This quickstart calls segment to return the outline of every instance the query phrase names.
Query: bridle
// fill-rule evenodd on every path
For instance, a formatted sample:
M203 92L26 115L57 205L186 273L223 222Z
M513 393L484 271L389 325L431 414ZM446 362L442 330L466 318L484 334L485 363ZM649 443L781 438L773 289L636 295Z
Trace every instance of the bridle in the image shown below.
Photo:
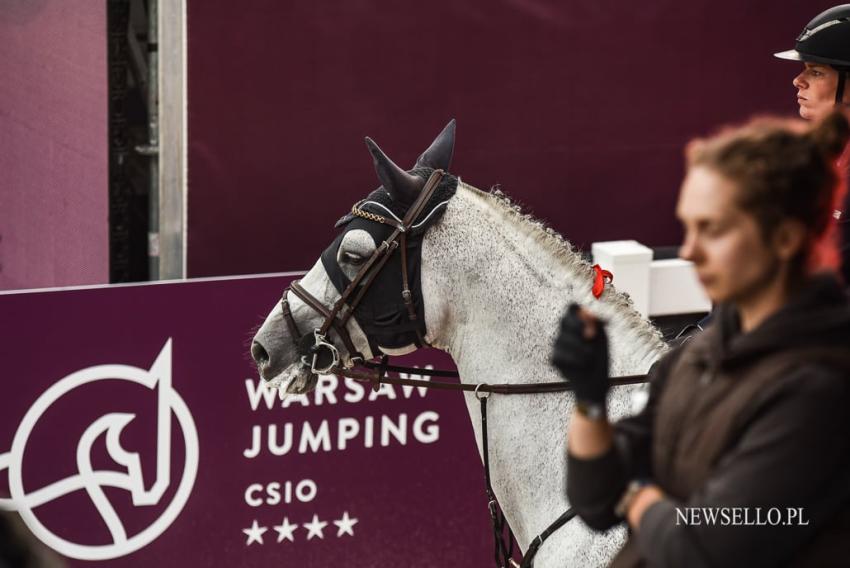
M302 363L308 364L307 356L312 355L309 365L313 374L337 373L343 375L351 368L341 368L339 351L327 338L328 331L333 328L347 349L351 363L365 363L365 358L355 347L346 326L357 307L384 266L396 250L400 250L401 260L402 286L401 294L409 321L419 323L415 302L409 285L407 240L408 232L427 204L445 174L443 170L438 169L433 171L401 222L373 213L362 210L358 203L352 209L353 215L375 222L389 225L393 230L362 266L332 307L328 309L297 282L293 282L284 293L281 301L282 313L298 349L302 354ZM310 334L305 335L301 333L292 315L287 296L290 291L324 318L322 325ZM427 345L420 327L416 327L417 346ZM322 354L327 362L321 364ZM309 344L311 334L313 343ZM304 353L307 347L310 353Z
M295 281L286 289L280 302L283 316L303 365L309 367L313 374L333 374L372 384L374 391L384 384L473 392L480 402L486 489L489 510L495 541L494 557L498 566L531 567L538 549L551 534L575 516L573 509L569 509L532 541L520 565L512 559L513 536L503 513L499 509L490 481L486 402L491 394L534 394L564 392L573 389L568 381L517 384L455 383L386 377L388 371L413 373L433 377L459 377L458 371L448 370L432 370L388 365L388 355L382 355L380 362L369 361L357 350L346 327L357 307L393 253L398 249L401 256L402 287L401 294L409 321L416 324L416 346L428 345L425 339L424 322L418 321L416 300L409 286L407 240L411 229L442 180L446 172L437 168L431 174L421 191L400 222L360 209L361 201L352 207L352 215L389 226L394 229L362 266L330 309ZM288 299L289 291L324 318L320 327L306 333L300 331L291 312ZM339 350L327 337L331 328L338 335L348 353L349 365L342 365ZM636 375L611 378L612 386L616 386L646 382L646 375Z

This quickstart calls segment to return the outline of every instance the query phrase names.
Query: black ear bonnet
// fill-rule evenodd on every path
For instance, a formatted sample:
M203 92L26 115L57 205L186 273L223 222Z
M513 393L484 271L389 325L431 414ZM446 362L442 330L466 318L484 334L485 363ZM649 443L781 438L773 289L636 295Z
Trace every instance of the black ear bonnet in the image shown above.
M417 319L410 321L402 295L403 285L401 255L399 250L394 251L378 274L368 274L358 286L369 285L368 290L354 311L354 316L367 337L373 356L380 353L379 345L388 348L399 348L414 344L421 347L418 337L426 334L420 277L422 240L427 229L440 219L457 188L458 178L446 173L437 188L407 232L406 238L408 282L415 304ZM393 228L385 224L360 217L349 213L340 219L334 226L344 228L320 257L328 277L341 295L351 282L339 266L337 259L338 249L345 234L350 230L361 229L370 234L377 247L392 234ZM361 210L390 219L394 216L402 220L411 204L395 202L384 188L380 187L369 195L359 206ZM430 168L417 168L408 172L425 180L434 172Z

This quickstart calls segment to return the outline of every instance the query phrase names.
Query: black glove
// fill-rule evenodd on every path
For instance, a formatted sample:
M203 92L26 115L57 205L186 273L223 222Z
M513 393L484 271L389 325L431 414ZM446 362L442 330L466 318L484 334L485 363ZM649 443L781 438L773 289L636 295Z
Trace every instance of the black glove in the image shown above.
M604 405L609 386L608 367L608 343L603 321L596 321L596 332L593 338L589 339L584 338L585 324L579 314L580 307L573 302L562 318L560 324L560 331L555 340L551 360L552 365L558 369L562 376L570 381L577 401L592 405Z

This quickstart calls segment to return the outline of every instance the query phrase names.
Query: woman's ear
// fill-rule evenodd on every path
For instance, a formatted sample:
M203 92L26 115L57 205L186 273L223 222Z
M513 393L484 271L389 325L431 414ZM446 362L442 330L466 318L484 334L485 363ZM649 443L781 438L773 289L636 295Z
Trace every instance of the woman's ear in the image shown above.
M808 231L801 221L794 219L784 219L775 229L772 236L772 244L774 251L781 260L786 261L790 261L804 251L805 247L808 246Z

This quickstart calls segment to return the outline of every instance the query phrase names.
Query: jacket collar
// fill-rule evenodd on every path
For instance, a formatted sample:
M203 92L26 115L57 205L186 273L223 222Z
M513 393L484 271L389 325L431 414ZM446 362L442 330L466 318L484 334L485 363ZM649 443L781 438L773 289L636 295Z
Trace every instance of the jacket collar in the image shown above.
M793 348L841 346L845 349L850 345L850 304L846 293L835 276L830 274L821 274L811 278L786 305L763 321L758 327L746 333L740 332L740 316L734 305L728 304L720 305L716 310L715 318L702 335L694 340L693 356L706 366L717 366L727 369L750 362L755 358L775 351Z

